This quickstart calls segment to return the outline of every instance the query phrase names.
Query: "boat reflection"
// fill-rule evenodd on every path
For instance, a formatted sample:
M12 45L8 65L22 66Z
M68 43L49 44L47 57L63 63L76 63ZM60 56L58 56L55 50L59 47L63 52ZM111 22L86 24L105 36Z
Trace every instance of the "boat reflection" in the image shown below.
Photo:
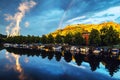
M59 52L60 51L56 52L58 51L53 51L37 50L33 50L14 48L6 48L7 51L11 53L16 53L13 55L16 60L16 65L18 72L22 72L22 68L20 67L19 60L19 56L23 55L32 56L41 56L43 59L47 57L49 60L53 59L54 56L56 60L56 61L60 61L62 57L63 57L66 62L71 62L72 60L75 61L78 66L80 66L82 62L86 62L89 63L90 66L92 71L94 71L98 68L99 68L100 63L102 63L105 67L111 76L113 76L115 72L116 73L120 68L120 60L112 57L105 56L95 55L91 53L88 54L90 55L85 55L79 52L79 53L74 54L69 51L65 51ZM28 61L26 58L26 62Z

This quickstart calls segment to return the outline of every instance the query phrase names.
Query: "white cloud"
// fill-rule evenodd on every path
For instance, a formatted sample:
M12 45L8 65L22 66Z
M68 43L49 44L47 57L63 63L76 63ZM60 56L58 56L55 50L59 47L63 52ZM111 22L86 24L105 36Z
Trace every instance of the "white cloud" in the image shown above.
M25 24L24 24L26 28L29 27L30 23L27 21L26 20Z
M33 1L26 1L22 3L21 2L18 8L19 11L14 14L14 16L13 16L9 14L5 14L6 18L5 19L6 21L10 21L10 23L6 28L7 35L14 36L21 34L20 33L20 24L22 20L25 15L26 12L30 10L30 9L36 5L37 4Z
M87 18L84 16L82 18L82 16L75 18L74 18L70 20L66 21L66 24L72 24L85 23L95 23L95 24L108 21L112 21L117 22L116 20L119 16L120 18L120 6L115 6L117 7L112 7L102 11L94 13L90 16L89 17L89 13L87 16L86 14ZM83 18L84 20L82 20ZM85 19L85 18L86 18L86 19Z
M67 21L69 23L79 20L86 18L86 16L80 16L75 18L74 18Z
M9 14L4 14L4 16L6 16L5 20L8 21L13 20L13 17Z
M119 16L120 18L120 6L116 6L118 7L113 7L103 11L96 13L93 17L92 15L93 20L98 20L98 22L105 21L115 21L116 23L115 18L116 20ZM107 16L104 16L105 15ZM112 16L111 17L111 15L112 15ZM98 17L100 18L97 18Z

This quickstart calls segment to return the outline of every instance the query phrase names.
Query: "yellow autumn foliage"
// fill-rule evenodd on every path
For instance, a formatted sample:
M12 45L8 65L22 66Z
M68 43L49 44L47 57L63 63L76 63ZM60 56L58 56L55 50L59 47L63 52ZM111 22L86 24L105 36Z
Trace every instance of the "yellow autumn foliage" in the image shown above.
M67 25L65 28L56 30L57 31L50 33L54 36L57 36L55 35L59 34L63 36L64 36L68 33L70 33L74 34L78 32L82 33L86 31L89 32L91 32L92 29L97 29L99 32L101 28L106 27L110 27L111 26L120 33L120 24L113 22L103 22L105 23L97 24L77 24Z

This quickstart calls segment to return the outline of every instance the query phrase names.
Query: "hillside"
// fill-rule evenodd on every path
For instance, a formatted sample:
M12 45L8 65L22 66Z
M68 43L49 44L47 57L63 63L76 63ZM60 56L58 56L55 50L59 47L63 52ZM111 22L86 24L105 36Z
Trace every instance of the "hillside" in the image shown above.
M68 33L76 34L74 33L78 32L82 32L80 33L87 32L85 31L91 32L92 29L96 29L99 30L104 27L108 27L113 26L114 30L115 28L120 34L120 24L113 22L103 22L105 23L97 24L78 24L68 25L63 29L59 29L54 32L50 33L54 36L56 36L56 34L59 34L63 36L67 34Z

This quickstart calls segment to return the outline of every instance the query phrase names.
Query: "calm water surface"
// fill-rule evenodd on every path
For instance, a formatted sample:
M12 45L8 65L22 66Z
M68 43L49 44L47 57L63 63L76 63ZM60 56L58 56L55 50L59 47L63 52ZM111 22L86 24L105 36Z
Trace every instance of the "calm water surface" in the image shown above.
M120 66L118 65L116 70L113 72L109 70L104 66L105 64L104 62L100 62L99 65L100 66L95 69L91 70L91 66L88 62L84 62L84 60L79 67L74 60L70 61L71 62L66 62L65 58L50 54L47 56L43 54L37 55L32 55L25 52L24 53L24 55L19 55L18 54L17 52L15 53L11 51L9 52L5 49L4 49L0 51L0 80L120 80L120 69L119 71ZM28 55L25 55L25 54L29 54ZM114 76L111 76L112 75Z

